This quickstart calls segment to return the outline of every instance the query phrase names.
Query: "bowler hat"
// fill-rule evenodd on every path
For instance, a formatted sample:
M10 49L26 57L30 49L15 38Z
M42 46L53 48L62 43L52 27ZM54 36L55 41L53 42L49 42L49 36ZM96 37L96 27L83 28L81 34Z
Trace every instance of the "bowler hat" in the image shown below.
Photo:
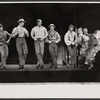
M25 22L23 23L27 22L23 19L20 19L16 22L20 23L18 22Z

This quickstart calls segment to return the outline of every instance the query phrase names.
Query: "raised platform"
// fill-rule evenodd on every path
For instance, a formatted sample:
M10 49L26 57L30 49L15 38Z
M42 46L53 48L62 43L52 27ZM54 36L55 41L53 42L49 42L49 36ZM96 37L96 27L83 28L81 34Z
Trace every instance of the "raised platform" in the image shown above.
M26 65L24 69L18 69L19 66L17 65L7 65L6 69L0 69L0 83L29 83L44 82L100 82L100 70L98 69L90 69L90 70L85 68L85 66L78 67L73 69L69 68L65 68L67 67L63 65L59 65L57 69L51 69L50 70L49 65L45 65L44 68L45 69L40 70L42 69L36 69L35 65Z

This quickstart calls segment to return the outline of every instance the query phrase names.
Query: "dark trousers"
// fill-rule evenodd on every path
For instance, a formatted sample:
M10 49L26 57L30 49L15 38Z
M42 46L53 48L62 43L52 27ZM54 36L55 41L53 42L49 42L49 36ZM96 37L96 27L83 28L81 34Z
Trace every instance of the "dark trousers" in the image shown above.
M71 45L69 46L68 47L68 52L70 57L70 61L72 65L76 64L76 47Z
M44 65L43 59L44 51L44 41L36 41L34 42L35 50L37 58L38 62L37 60L37 66L40 65L40 66Z
M16 46L19 58L19 64L21 65L25 65L26 59L28 53L28 49L25 38L17 38L16 41Z
M50 44L49 45L49 51L51 56L52 64L52 65L57 66L57 61L58 51L58 47L56 43L52 43Z

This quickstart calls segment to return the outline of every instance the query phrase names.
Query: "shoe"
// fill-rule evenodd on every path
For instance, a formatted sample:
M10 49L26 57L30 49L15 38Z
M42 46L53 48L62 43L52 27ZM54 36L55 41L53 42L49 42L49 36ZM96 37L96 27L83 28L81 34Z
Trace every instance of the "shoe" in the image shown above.
M17 69L24 69L24 66L23 65L19 65L19 68Z
M50 70L53 66L53 65L52 63L50 66Z
M40 65L40 69L43 69L44 68L43 64L41 67Z
M74 64L74 68L77 68L77 66L78 65Z
M57 65L55 66L53 66L52 69L57 69Z
M0 68L1 69L6 69L6 66L1 65Z
M70 65L69 64L65 64L68 66L65 67L70 68Z
M3 69L6 69L6 66L2 66Z
M37 65L36 68L37 69L41 66L39 65Z
M88 69L90 69L94 67L92 63Z

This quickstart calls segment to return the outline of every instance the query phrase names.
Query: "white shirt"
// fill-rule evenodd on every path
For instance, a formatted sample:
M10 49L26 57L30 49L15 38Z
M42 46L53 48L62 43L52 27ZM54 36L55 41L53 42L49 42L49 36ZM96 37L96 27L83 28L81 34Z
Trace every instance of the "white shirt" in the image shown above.
M75 42L76 38L77 38L77 34L73 31L71 32L68 30L64 37L64 42L65 40L66 45L68 45L68 46Z
M54 42L59 43L61 39L61 38L58 32L54 30L52 31L53 30L49 30L48 33L48 40L51 41L56 41Z
M18 34L18 37L24 37L26 33L27 34L28 34L28 30L27 32L26 28L18 26L19 27L15 27L12 32L14 34Z
M90 38L82 33L81 34L77 36L76 42L80 44L82 42L87 42L89 39Z
M40 26L35 26L31 31L31 36L32 36L37 39L38 38L46 38L48 35L46 28L42 26L38 27Z

